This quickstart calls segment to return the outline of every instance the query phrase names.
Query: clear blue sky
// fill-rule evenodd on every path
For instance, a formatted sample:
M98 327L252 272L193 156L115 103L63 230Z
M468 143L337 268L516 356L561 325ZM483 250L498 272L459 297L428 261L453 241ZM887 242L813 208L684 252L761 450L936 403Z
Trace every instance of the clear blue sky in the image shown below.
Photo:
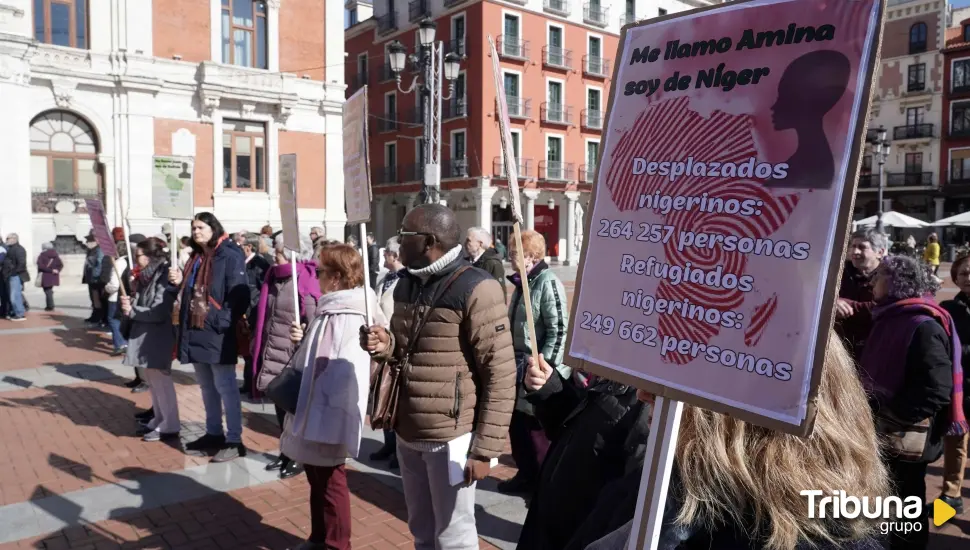
M960 8L970 6L970 0L951 0L950 3L954 8Z

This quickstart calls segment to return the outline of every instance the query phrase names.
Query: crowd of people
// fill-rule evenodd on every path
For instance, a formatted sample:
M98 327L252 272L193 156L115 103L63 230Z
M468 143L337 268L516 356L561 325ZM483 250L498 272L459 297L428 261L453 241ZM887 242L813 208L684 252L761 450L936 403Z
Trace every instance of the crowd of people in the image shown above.
M875 428L884 443L882 458L892 484L898 496L925 499L927 466L944 455L944 485L940 498L960 514L964 511L961 492L966 462L968 431L966 416L970 408L966 392L970 385L963 369L970 355L970 329L970 252L962 251L952 264L950 277L960 291L954 299L937 303L935 296L941 281L936 275L939 267L939 244L932 234L922 263L909 255L890 255L887 236L872 229L855 232L850 238L849 257L844 269L836 310L835 330L844 340L858 368L859 377L865 389ZM928 541L928 518L924 518L907 534L893 534L892 548L925 548Z
M625 549L636 507L653 397L635 388L566 366L564 349L569 315L564 285L545 261L548 247L543 234L523 230L520 246L509 246L510 274L487 229L461 230L453 212L441 205L422 205L407 213L396 236L380 247L370 234L365 243L329 241L323 228L314 227L293 251L271 227L229 235L210 212L194 216L190 236L172 244L170 226L154 237L113 232L117 254L106 256L90 236L83 275L93 310L87 321L111 330L113 351L135 370L134 391L150 391L151 407L136 414L144 441L178 440L181 426L172 370L174 360L193 366L205 409L205 434L183 447L221 462L244 456L242 396L273 401L280 430L280 454L266 466L284 478L305 474L310 486L311 535L299 549L350 549L352 523L346 461L357 457L369 411L373 373L390 365L400 385L381 448L368 457L400 470L415 549L478 549L474 490L509 444L518 472L498 489L530 499L518 547L533 550ZM868 229L852 235L825 358L813 435L801 439L695 407L685 406L660 536L660 548L876 549L884 542L875 520L864 517L808 519L802 489L841 489L854 496L925 496L927 464L945 456L943 500L963 514L961 491L968 444L966 377L963 368L970 346L970 304L970 253L959 254L949 274L960 291L954 299L936 303L938 251L923 263L907 254L891 255L886 235ZM2 271L10 315L21 319L26 306L9 290L28 281L25 250L9 235ZM45 244L36 264L50 310L63 264L52 247ZM926 548L929 525L925 516L909 531L888 534L891 548ZM244 366L242 387L236 379L240 357Z

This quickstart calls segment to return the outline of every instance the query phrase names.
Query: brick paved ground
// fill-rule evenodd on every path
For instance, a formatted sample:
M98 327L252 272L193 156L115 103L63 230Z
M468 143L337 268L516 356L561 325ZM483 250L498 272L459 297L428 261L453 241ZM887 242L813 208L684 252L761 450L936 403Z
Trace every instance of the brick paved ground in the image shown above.
M84 308L67 308L63 311L31 314L29 322L16 324L0 321L0 383L15 384L26 370L49 364L68 376L94 372L99 380L79 379L53 385L0 391L0 518L5 509L32 502L41 512L71 526L12 539L8 533L17 526L0 524L0 549L203 548L284 549L306 538L309 527L306 478L249 482L227 490L207 488L180 475L181 471L213 469L204 458L185 455L181 450L161 443L147 444L131 436L135 427L130 415L150 402L147 394L132 394L121 385L129 374L107 363L110 346L108 335L83 328L78 319ZM393 474L358 464L348 474L351 489L355 549L408 547L411 542L406 525L404 503ZM246 410L244 438L253 458L276 451L278 430L272 415ZM199 433L203 417L200 395L188 373L175 372L185 440ZM970 520L958 518L933 533L931 549L970 548ZM107 514L92 522L87 508L106 505L76 497L97 489L117 489L135 499L122 506L108 506ZM479 516L481 534L498 532L496 526L514 529L522 514L504 516L500 505ZM171 502L145 488L175 486L191 497ZM941 464L931 465L927 497L936 497L940 486ZM515 473L507 456L491 477L502 480ZM514 547L514 537L489 538L504 548ZM495 493L479 489L479 502L486 506ZM570 296L574 286L566 270L565 282ZM955 291L949 284L940 297L950 297ZM497 548L483 539L481 548ZM970 499L970 481L963 494Z

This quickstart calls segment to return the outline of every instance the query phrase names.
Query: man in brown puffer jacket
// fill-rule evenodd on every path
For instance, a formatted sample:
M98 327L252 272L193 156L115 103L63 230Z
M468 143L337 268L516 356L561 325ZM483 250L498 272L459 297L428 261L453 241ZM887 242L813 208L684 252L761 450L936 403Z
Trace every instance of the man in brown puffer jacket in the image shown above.
M472 267L462 256L461 233L452 211L442 205L421 205L408 213L399 232L401 261L408 269L394 290L394 311L389 332L376 325L362 332L362 345L377 361L390 360L404 365L396 426L398 455L408 513L408 524L418 549L446 548L456 550L470 550L479 548L474 511L476 482L488 476L492 461L502 453L515 399L515 369L513 344L503 291L498 282L485 271ZM449 480L449 451L465 458L464 480ZM405 361L411 340L410 361ZM420 326L427 311L426 323Z

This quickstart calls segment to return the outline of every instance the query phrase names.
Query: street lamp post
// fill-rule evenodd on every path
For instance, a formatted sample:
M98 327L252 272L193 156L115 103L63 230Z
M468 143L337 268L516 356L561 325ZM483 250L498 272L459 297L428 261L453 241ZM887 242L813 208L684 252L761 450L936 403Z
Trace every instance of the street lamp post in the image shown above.
M460 58L454 53L444 54L443 42L435 42L436 25L433 21L426 19L419 24L418 36L419 43L414 54L408 56L406 47L397 40L388 45L387 53L390 66L395 75L398 90L405 94L418 90L423 110L423 144L424 166L422 191L424 203L438 203L440 199L441 101L452 98L454 88L454 81L458 75ZM415 76L409 87L405 90L401 85L401 74L408 60L423 73ZM442 92L443 79L449 82L449 91L446 97Z
M878 204L876 230L881 233L884 232L883 217L884 166L890 153L891 144L887 137L887 129L880 127L875 129L877 134L875 139L870 141L870 145L872 152L878 162L878 187L877 198Z

